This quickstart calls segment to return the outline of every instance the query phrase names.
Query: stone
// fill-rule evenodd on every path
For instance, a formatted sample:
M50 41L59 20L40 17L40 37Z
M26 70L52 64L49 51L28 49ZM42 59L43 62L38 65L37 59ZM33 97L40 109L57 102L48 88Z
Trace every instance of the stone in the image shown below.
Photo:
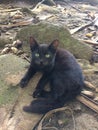
M76 58L85 59L90 60L92 56L93 52L91 47L79 41L72 37L67 29L63 27L59 27L57 26L44 23L43 24L41 23L42 24L33 25L24 28L19 31L16 36L16 39L18 39L24 42L24 47L23 47L26 52L30 51L29 46L29 37L32 36L40 43L51 43L54 39L58 39L60 42L60 47L62 47L68 50L72 53L73 53Z

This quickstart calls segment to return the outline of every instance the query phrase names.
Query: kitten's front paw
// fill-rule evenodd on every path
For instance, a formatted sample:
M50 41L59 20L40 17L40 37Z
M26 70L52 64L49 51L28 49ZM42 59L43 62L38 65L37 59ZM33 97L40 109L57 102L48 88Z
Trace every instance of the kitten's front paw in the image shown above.
M21 88L27 87L25 86L28 84L28 80L22 79L19 84Z
M33 97L36 98L41 97L41 93L40 90L36 89L33 94Z

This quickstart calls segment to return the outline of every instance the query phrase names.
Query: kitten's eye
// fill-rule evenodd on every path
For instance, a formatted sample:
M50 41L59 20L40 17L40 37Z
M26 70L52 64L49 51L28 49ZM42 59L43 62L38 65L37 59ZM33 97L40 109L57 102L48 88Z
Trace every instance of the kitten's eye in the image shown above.
M39 53L35 53L35 56L38 57L39 57Z
M50 57L50 54L45 54L45 57L48 58Z

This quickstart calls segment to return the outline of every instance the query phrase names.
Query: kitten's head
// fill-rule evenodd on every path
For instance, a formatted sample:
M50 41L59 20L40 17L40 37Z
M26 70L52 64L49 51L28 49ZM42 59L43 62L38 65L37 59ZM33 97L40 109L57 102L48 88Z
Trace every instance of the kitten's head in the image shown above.
M59 42L58 40L54 40L51 44L47 45L48 44L38 44L36 40L32 37L30 37L30 46L32 53L32 57L33 63L34 63L41 68L43 68L54 64L56 52Z

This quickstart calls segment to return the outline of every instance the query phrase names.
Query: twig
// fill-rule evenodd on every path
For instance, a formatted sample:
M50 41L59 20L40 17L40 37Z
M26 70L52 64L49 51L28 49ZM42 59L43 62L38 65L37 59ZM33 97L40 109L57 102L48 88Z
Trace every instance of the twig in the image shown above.
M43 118L45 114L41 117L41 118L36 124L33 128L32 130L36 130L38 125L39 125L40 122Z
M87 88L91 88L89 89L95 90L96 88L94 85L87 81L84 81L86 89Z
M93 21L89 23L81 26L82 27L78 27L69 31L71 32L69 33L73 34L82 30L89 26L93 25Z
M38 8L45 0L43 0L37 4L34 8L34 10Z
M37 9L42 3L46 1L47 0L43 0L37 4L34 8L33 10ZM56 5L54 1L53 0L50 2L54 5Z
M30 59L23 55L24 60L25 58L30 64Z
M20 10L22 8L15 8L13 9L7 9L3 10L5 9L0 10L0 13L9 12Z
M98 42L96 42L89 40L84 40L82 41L90 45L98 46Z
M67 3L67 5L71 6L71 7L81 13L82 11L78 9L70 4L68 4L70 3L65 0L63 1L66 3Z
M45 129L50 129L59 130L55 127L43 127L43 129L47 130Z

